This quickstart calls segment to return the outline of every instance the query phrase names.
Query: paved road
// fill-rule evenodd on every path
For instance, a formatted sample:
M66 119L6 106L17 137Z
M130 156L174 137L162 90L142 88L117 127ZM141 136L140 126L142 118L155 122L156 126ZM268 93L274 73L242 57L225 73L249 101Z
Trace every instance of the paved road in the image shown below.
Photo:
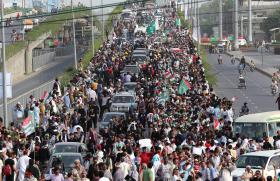
M54 62L48 65L40 71L33 73L35 74L13 85L13 98L17 97L28 91L38 87L38 86L43 84L49 81L53 80L60 75L68 68L72 66L74 66L74 55L70 55L68 56L58 57ZM82 56L80 54L78 58Z
M10 44L12 41L11 34L12 36L12 30L15 29L18 33L20 32L20 28L19 24L21 24L17 21L14 21L12 25L13 26L7 27L5 27L5 38L6 44ZM0 41L2 41L2 28L1 31Z
M238 81L238 76L237 65L231 65L229 56L223 55L224 64L218 66L217 59L217 55L213 54L208 55L208 62L212 65L213 73L217 75L218 82L215 88L216 93L220 96L229 98L236 97L237 99L234 105L235 112L238 113L240 109L244 102L247 102L251 113L255 113L259 112L272 111L277 109L275 102L276 97L272 96L270 92L270 87L271 79L264 75L256 71L252 72L247 72L246 77L247 85L247 89L237 89Z

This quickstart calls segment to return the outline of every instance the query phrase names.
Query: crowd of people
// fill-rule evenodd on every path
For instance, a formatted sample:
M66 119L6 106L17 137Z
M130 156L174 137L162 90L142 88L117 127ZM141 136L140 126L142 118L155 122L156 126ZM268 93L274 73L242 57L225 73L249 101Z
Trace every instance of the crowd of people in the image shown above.
M129 58L136 47L132 40L120 43L113 40L124 35L123 29L131 30L135 23L118 20L114 25L113 39L105 42L92 59L89 65L85 66L81 60L78 72L69 83L65 92L57 78L54 83L53 91L46 96L38 98L31 96L29 101L24 108L19 102L14 109L15 117L9 128L3 127L3 120L0 120L2 150L2 159L0 160L1 174L6 181L14 180L29 181L44 180L44 171L51 155L49 149L57 142L80 142L86 144L90 152L84 159L84 164L77 160L73 163L73 170L64 176L63 167L54 167L51 176L51 181L76 180L89 181L120 181L124 180L137 181L151 181L155 180L174 181L186 180L197 181L232 181L232 172L235 168L235 160L244 153L258 150L273 149L275 145L271 145L266 139L263 144L237 135L233 135L232 128L234 114L232 108L232 101L226 98L219 98L207 81L204 67L200 56L188 31L178 27L170 21L161 24L161 28L168 31L168 42L161 44L147 44L148 37L142 33L137 33L133 35L144 40L138 46L145 48L149 47L149 60L138 66L142 69L138 75L127 73L121 73L125 65L135 63ZM110 126L99 131L98 125L104 112L109 111L110 101L115 93L124 91L123 84L127 82L137 82L135 93L137 98L138 108L130 110L126 119L113 117ZM244 171L243 180L259 180L264 179L260 170L253 173L249 165ZM29 135L21 128L22 124L31 115L36 126L36 131ZM173 9L165 8L164 12L167 18L177 18L171 16ZM147 139L152 143L144 146L138 140ZM280 130L276 139L280 140ZM131 32L128 39L133 39ZM159 30L154 36L161 34ZM231 145L236 141L236 146Z

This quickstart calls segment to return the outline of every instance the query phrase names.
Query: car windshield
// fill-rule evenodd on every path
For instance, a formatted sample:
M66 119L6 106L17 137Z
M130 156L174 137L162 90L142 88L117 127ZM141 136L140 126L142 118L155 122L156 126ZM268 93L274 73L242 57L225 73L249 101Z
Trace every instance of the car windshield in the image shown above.
M136 87L136 84L125 84L124 86L125 90L133 90L134 91Z
M264 123L235 123L234 125L235 133L239 133L240 135L245 136L250 138L254 138L254 139L263 137L266 131L266 124Z
M111 102L116 103L134 103L134 97L132 96L114 96L113 99L113 101Z
M110 122L110 120L114 117L118 119L122 117L124 115L120 114L105 114L103 120L103 122Z
M77 152L77 146L75 145L56 145L54 151L54 153L61 153L65 152L69 153L67 152L73 152L71 153L75 152L73 153Z
M61 163L62 164L62 168L64 168L64 172L69 172L72 168L75 160L80 160L81 164L82 162L81 157L78 155L61 155L57 156L53 158L53 162L57 161ZM55 164L54 162L53 165Z
M244 155L240 156L236 162L236 167L239 168L246 168L247 165L251 166L251 168L256 169L260 169L265 167L268 160L268 157L260 156L247 155Z
M126 73L129 72L133 74L136 73L134 74L138 74L139 70L137 66L127 66L124 68L124 72Z

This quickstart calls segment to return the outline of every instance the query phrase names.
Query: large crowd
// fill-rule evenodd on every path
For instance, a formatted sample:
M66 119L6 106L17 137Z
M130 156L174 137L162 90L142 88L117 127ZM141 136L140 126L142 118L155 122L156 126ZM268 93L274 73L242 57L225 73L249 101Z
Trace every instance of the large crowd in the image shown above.
M3 125L3 120L0 120L1 138L2 147L1 151L0 170L3 179L7 181L28 181L45 180L44 173L51 154L49 148L59 142L81 142L87 145L89 152L82 163L78 160L74 161L72 170L64 176L63 168L58 165L53 168L50 179L52 181L89 181L121 181L125 180L134 181L152 181L157 180L170 181L193 180L200 181L232 181L232 172L235 168L235 160L244 153L259 150L271 149L275 146L266 141L262 143L232 134L233 116L232 101L226 98L218 97L206 79L205 70L200 56L188 30L176 26L172 18L170 9L164 9L166 17L171 20L161 24L161 29L170 31L167 34L167 41L161 44L145 41L153 38L162 32L160 30L151 37L147 37L144 33L133 34L131 29L136 26L134 21L128 22L119 20L114 23L113 39L105 42L92 59L89 65L85 67L81 59L78 73L74 76L65 90L63 90L59 80L55 80L52 92L38 99L32 96L26 106L17 103L14 111L15 115L13 121L7 129ZM99 130L98 126L103 114L109 110L111 99L115 93L124 91L123 83L136 82L137 109L131 109L126 117L113 118L109 127ZM143 40L138 46L149 49L149 60L140 66L141 70L139 74L121 73L124 67L132 61L130 57L136 45L131 40L136 37ZM27 136L21 128L22 122L31 115L34 119L36 126L35 132ZM249 165L244 171L242 180L266 180L262 176L261 169L253 173ZM116 40L124 34L123 29L129 30L126 37L128 41L119 44ZM144 146L138 141L144 139L150 139L152 144ZM182 82L186 84L183 90L181 86ZM277 137L280 139L280 130ZM233 147L233 142L238 142Z

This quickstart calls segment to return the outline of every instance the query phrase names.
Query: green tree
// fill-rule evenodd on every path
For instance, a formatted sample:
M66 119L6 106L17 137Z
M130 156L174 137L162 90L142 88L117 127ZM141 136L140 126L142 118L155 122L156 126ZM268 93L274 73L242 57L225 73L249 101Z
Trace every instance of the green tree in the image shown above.
M201 34L206 33L210 36L213 35L213 27L218 26L219 22L219 0L213 0L213 1L206 3L203 4L200 8L200 18ZM233 0L222 0L223 6L223 8L222 6L224 12L223 15L223 28L228 34L232 33L232 24L227 22L227 17L231 17L231 12L233 8Z
M271 37L271 32L269 30L274 28L278 28L280 23L280 10L275 11L273 14L272 14L268 16L269 17L265 19L261 24L261 28L265 33L268 39L269 38Z

